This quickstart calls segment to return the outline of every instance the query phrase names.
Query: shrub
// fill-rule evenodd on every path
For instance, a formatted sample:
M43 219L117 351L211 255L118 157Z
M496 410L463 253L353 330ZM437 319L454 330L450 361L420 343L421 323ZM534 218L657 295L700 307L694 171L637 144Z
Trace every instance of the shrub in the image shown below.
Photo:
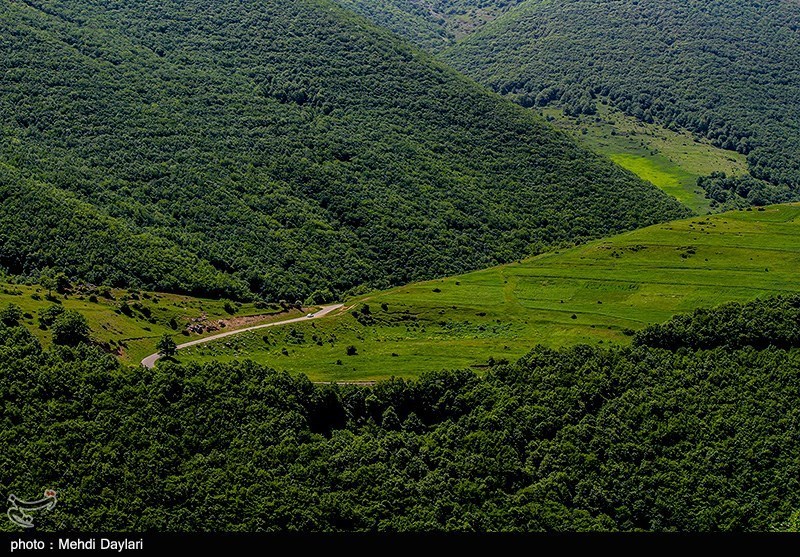
M75 346L81 343L85 343L89 341L89 337L90 329L86 318L78 312L71 310L65 310L54 320L52 328L53 342L59 345Z
M45 309L40 312L38 320L39 322L40 328L45 329L48 327L52 326L57 317L65 311L63 307L59 305L54 304Z
M22 310L17 304L9 303L4 309L0 311L0 322L8 326L17 326L24 316Z
M168 333L164 333L156 345L159 354L165 357L170 357L174 356L177 352L177 346L174 340Z

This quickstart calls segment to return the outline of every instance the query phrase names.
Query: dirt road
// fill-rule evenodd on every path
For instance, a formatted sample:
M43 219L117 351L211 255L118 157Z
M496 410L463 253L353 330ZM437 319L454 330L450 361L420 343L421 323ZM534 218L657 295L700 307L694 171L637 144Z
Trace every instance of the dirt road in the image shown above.
M232 330L177 345L178 350L205 343L249 331L265 328L318 319L323 317L343 307L343 304L335 304L333 305L323 306L321 309L309 316L305 316L274 322L233 330ZM148 356L141 361L141 365L147 368L153 368L156 362L160 359L161 354L155 353Z

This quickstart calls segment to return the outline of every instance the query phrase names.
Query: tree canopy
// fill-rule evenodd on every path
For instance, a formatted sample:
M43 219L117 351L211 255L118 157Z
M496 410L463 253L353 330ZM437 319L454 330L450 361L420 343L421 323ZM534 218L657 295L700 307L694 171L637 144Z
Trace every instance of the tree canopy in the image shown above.
M573 113L591 112L598 98L646 122L658 122L674 129L687 129L712 140L715 145L747 154L751 175L791 189L796 199L800 190L800 35L798 31L800 4L792 0L653 0L645 2L634 0L527 0L514 10L472 34L442 54L442 59L497 91L510 95L526 106L544 106L556 100Z
M455 43L458 39L475 31L522 2L524 0L428 0L424 2L417 0L334 0L340 5L360 14L430 52L437 52Z

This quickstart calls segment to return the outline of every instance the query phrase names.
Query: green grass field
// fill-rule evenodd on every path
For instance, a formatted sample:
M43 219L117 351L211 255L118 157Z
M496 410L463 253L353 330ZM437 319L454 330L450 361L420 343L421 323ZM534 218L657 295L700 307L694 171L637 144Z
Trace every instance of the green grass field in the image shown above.
M232 325L243 318L250 316L262 316L265 321L280 311L276 308L260 309L251 304L238 304L228 303L228 308L234 310L233 314L226 310L226 301L203 299L162 293L130 292L110 289L107 296L85 293L76 293L64 295L51 292L54 301L67 309L76 310L86 317L91 328L91 339L118 354L122 361L137 364L146 356L155 352L155 343L165 333L173 334L177 343L213 334L213 332L188 336L176 332L171 325L176 324L179 330L183 330L190 320L203 316L210 322L221 320L230 321ZM21 307L25 314L24 323L46 347L51 341L51 331L39 327L37 316L55 302L47 299L48 292L43 287L4 283L0 285L0 308L11 302ZM301 314L296 311L281 313L281 318ZM128 316L120 310L124 301L130 309Z
M351 310L338 317L239 335L180 352L180 359L201 361L251 359L293 372L303 372L314 380L368 380L393 376L413 377L426 370L485 366L490 359L511 361L527 353L537 342L554 347L579 343L601 344L630 342L624 331L638 329L649 323L665 321L675 314L730 301L800 291L800 205L786 205L694 218L651 227L563 251L544 254L525 261L450 278L414 284L348 301ZM349 346L355 347L356 355L346 355ZM364 306L369 305L370 314L363 315Z
M582 343L627 343L630 331L692 309L779 293L800 291L800 205L784 205L694 218L655 226L559 252L551 252L521 262L440 280L418 283L349 300L345 313L315 321L245 333L179 352L179 359L200 361L252 359L280 369L305 373L314 380L371 380L392 376L413 377L426 370L471 367L483 370L490 361L513 361L539 343L554 347ZM225 319L228 329L296 316L301 312L167 294L113 290L106 293L74 292L67 295L52 294L60 305L84 313L92 327L92 339L118 354L123 361L135 364L155 350L155 343L164 332L172 334L178 343L215 332L188 335L179 333L193 320L204 316L207 323ZM25 311L24 322L46 346L52 333L38 327L37 315L51 304L43 287L0 283L0 307L13 302ZM127 315L121 310L124 301L130 309Z
M717 148L704 141L697 140L688 132L676 132L655 124L647 124L601 104L595 116L566 117L561 110L556 108L546 108L541 111L557 127L565 131L592 150L607 157L673 196L699 214L706 214L710 209L709 202L696 184L697 177L709 175L712 171L722 171L729 175L740 175L747 174L746 156Z

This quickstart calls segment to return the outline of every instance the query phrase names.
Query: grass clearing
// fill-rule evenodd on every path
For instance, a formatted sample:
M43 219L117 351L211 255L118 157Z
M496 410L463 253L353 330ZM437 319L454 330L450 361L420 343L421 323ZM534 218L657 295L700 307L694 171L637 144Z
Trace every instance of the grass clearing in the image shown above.
M214 330L190 335L180 332L193 322L200 322L218 328L220 320L234 327L241 321L264 322L279 315L283 318L300 315L300 311L282 312L280 307L259 308L252 304L241 304L220 300L204 299L171 294L118 290L108 290L106 296L87 293L73 293L65 295L51 292L48 300L48 291L40 286L34 286L3 283L0 287L0 308L11 302L21 307L25 315L23 322L46 347L51 341L51 332L39 326L38 317L42 311L55 303L69 309L77 311L86 317L91 328L92 340L118 355L125 363L138 364L141 359L155 351L155 343L165 333L171 334L177 343L214 334ZM123 303L128 307L123 312Z
M700 214L709 213L710 205L701 189L697 188L696 181L699 176L705 176L714 171L722 171L729 175L743 175L748 173L745 155L716 148L707 141L693 137L690 133L673 131L656 124L648 124L599 103L597 115L574 117L566 116L559 108L546 108L541 110L542 115L549 118L555 126L565 131L592 150L608 157L620 165L660 188Z
M669 319L672 315L733 300L745 301L761 296L800 292L800 205L783 205L693 218L654 226L570 249L544 254L521 262L439 280L418 283L349 300L347 312L318 320L244 333L181 351L178 359L199 361L252 359L279 369L306 374L315 381L372 380L394 376L411 378L427 370L471 367L484 370L491 362L514 361L538 343L554 347L579 344L629 343L626 332ZM88 317L94 340L133 365L154 351L157 339L166 332L179 343L220 332L182 333L189 325L199 322L218 327L221 319L228 330L298 316L310 311L240 304L168 294L113 290L103 294L82 292L54 296L57 302ZM38 327L38 314L52 304L43 287L0 283L0 307L15 302L25 313L24 323L47 346L51 332Z
M424 371L443 368L486 367L491 359L514 361L539 343L554 347L578 344L628 343L627 329L636 330L649 323L665 321L675 314L734 300L746 301L761 296L800 292L800 205L786 205L693 218L650 227L566 250L544 254L525 261L440 280L418 283L348 301L349 311L339 316L235 336L180 352L179 359L196 361L252 359L286 371L306 373L313 380L372 380L391 376L413 377ZM356 350L356 355L346 355L350 345Z

